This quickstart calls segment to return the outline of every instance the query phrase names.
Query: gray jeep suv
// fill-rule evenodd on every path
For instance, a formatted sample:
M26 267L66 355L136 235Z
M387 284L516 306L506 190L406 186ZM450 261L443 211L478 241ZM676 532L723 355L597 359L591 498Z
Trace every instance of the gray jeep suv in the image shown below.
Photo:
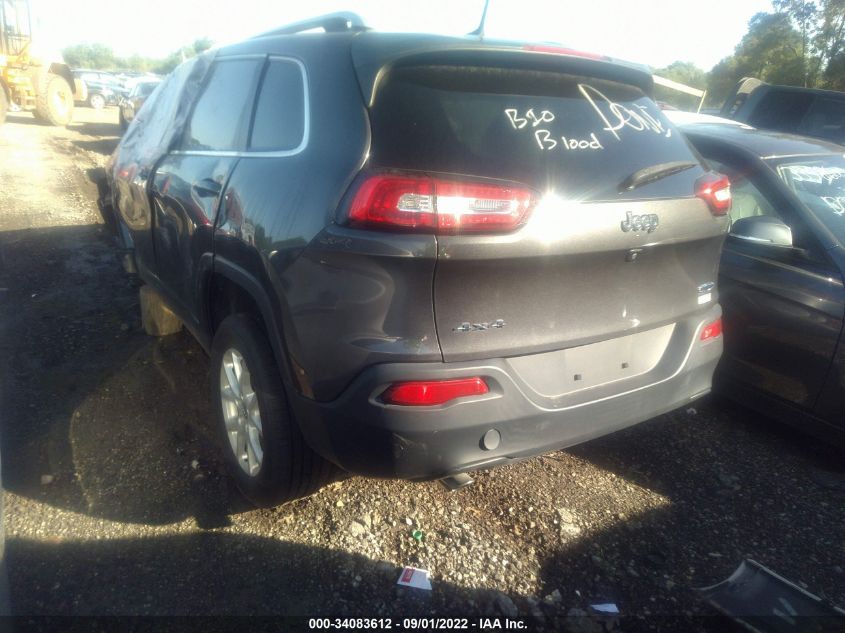
M110 193L104 202L113 207L135 266L151 292L176 314L210 354L212 396L230 469L249 498L268 504L302 495L321 483L334 466L359 474L415 480L449 478L583 442L686 404L707 392L722 349L720 311L714 284L731 199L728 180L708 169L650 98L652 78L644 69L565 49L464 38L372 32L352 17L335 16L269 33L188 61L167 78L132 123L109 165Z

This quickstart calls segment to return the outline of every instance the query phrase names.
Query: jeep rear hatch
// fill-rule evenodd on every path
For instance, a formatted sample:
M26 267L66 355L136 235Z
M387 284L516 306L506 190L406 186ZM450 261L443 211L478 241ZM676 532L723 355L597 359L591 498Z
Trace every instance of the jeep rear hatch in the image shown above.
M359 74L370 111L373 144L363 180L372 190L356 196L358 224L384 230L421 230L437 234L438 254L433 293L438 336L445 361L521 355L580 346L670 325L716 299L701 290L714 280L726 221L715 197L725 194L725 184L708 177L689 145L649 98L650 77L639 71L595 59L518 49L481 49L404 53L391 61L360 63ZM665 335L641 341L626 338L625 346L648 345L637 363L651 362L655 345L666 345Z

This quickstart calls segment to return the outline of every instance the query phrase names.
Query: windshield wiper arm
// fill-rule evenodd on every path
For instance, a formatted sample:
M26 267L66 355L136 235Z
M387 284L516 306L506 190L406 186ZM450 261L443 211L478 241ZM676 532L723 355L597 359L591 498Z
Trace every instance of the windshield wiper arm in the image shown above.
M669 176L697 166L698 163L687 161L674 161L651 166L637 171L623 181L619 186L619 191L631 191L641 186Z

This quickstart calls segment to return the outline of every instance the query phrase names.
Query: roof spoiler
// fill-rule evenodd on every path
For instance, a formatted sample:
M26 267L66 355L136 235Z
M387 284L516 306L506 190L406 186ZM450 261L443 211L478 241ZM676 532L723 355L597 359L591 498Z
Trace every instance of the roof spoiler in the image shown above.
M351 12L335 12L296 22L257 35L252 39L262 37L295 34L315 29L322 29L326 32L345 32L370 30L358 14Z
M561 72L583 72L602 79L620 82L639 87L647 96L653 93L653 78L646 68L609 59L595 59L570 55L545 53L514 46L465 41L430 47L410 46L405 49L402 45L375 47L352 46L353 58L362 92L369 108L374 104L378 87L394 68L418 65L484 66L526 70Z

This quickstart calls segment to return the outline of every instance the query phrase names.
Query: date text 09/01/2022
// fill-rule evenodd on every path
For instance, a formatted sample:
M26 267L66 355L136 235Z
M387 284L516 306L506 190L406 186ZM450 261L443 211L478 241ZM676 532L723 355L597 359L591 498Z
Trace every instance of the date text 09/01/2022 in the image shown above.
M523 619L514 618L404 618L400 620L395 620L391 618L311 618L308 623L309 629L314 630L391 630L404 631L437 629L445 630L525 630L529 627Z

